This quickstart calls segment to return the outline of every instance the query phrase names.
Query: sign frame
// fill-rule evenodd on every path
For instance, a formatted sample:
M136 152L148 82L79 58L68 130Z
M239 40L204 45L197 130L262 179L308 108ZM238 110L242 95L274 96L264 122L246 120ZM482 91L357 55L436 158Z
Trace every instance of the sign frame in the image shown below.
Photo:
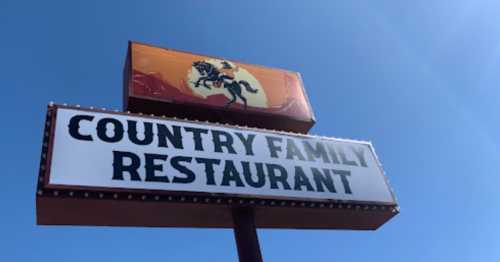
M49 180L55 129L58 108L72 109L90 112L126 115L160 120L168 118L151 115L134 114L91 108L85 109L75 106L49 104L47 113L36 197L37 205L37 224L54 225L60 224L73 225L88 225L178 227L201 227L232 228L231 210L236 207L251 207L255 209L255 225L260 228L342 229L374 230L400 212L393 190L390 186L371 143L363 142L369 144L381 173L393 199L391 203L345 200L300 199L287 197L261 197L255 195L175 191L76 186L49 185ZM261 129L231 126L233 128L296 136L312 137L308 135ZM227 125L201 122L208 125L225 127ZM130 209L135 209L134 214L129 214ZM194 122L185 120L171 119L178 121Z

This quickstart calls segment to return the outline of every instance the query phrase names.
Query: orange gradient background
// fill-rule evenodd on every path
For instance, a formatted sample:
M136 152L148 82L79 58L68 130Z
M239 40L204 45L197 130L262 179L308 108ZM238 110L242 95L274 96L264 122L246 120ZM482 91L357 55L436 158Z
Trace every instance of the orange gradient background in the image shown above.
M192 92L190 87L187 85L188 77L188 72L192 69L192 65L194 61L206 60L211 58L220 59L220 58L199 55L167 49L155 47L148 45L137 43L131 43L131 59L132 71L134 84L131 95L147 96L155 99L180 100L184 99L176 99L176 94L166 91L174 88L183 95L192 97L189 102L193 102L203 104L209 104L215 106L222 106L209 101L205 101ZM312 113L308 101L302 87L302 82L298 73L279 69L270 68L254 65L245 64L227 60L242 68L246 69L250 73L259 81L266 95L268 108L253 108L249 107L247 111L255 111L292 116L293 118L306 119L312 119ZM139 79L144 76L155 79L145 84ZM162 88L150 86L147 92L143 90L145 85L160 85Z

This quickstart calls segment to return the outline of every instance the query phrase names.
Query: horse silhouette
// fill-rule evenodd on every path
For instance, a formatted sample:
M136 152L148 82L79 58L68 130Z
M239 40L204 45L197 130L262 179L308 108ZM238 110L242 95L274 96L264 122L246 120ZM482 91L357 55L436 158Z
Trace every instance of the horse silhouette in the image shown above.
M219 71L213 64L203 61L197 61L193 62L193 66L202 76L194 83L195 87L199 87L201 82L205 88L210 89L212 88L207 85L207 81L209 81L218 86L223 83L223 87L227 89L232 97L229 102L224 105L224 108L227 108L239 98L243 101L245 111L247 108L247 99L243 96L241 86L242 84L248 92L252 93L256 93L259 91L257 89L253 89L250 84L246 81L242 80L238 81L232 77L224 74ZM231 69L230 63L223 61L224 68Z

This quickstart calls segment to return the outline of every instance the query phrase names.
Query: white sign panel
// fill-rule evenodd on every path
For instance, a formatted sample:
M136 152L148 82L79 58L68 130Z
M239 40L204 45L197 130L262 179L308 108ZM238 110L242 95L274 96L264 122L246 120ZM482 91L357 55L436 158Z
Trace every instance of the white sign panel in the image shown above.
M49 186L82 186L106 188L135 189L195 192L222 193L260 197L344 200L395 204L395 200L389 187L370 143L260 130L136 116L112 113L94 112L78 109L58 108L53 141Z

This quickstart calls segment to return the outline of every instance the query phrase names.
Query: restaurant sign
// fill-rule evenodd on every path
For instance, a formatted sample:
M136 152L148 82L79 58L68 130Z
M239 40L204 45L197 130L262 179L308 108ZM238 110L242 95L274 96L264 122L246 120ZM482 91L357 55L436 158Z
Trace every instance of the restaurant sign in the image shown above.
M41 175L43 182L40 190L89 190L95 192L143 192L145 197L171 193L175 196L189 197L216 196L256 203L260 200L281 201L287 205L293 202L321 205L340 204L372 209L385 207L393 213L397 204L371 144L367 142L321 137L307 135L180 120L58 106L50 108L49 126L51 126L46 157L46 172Z

